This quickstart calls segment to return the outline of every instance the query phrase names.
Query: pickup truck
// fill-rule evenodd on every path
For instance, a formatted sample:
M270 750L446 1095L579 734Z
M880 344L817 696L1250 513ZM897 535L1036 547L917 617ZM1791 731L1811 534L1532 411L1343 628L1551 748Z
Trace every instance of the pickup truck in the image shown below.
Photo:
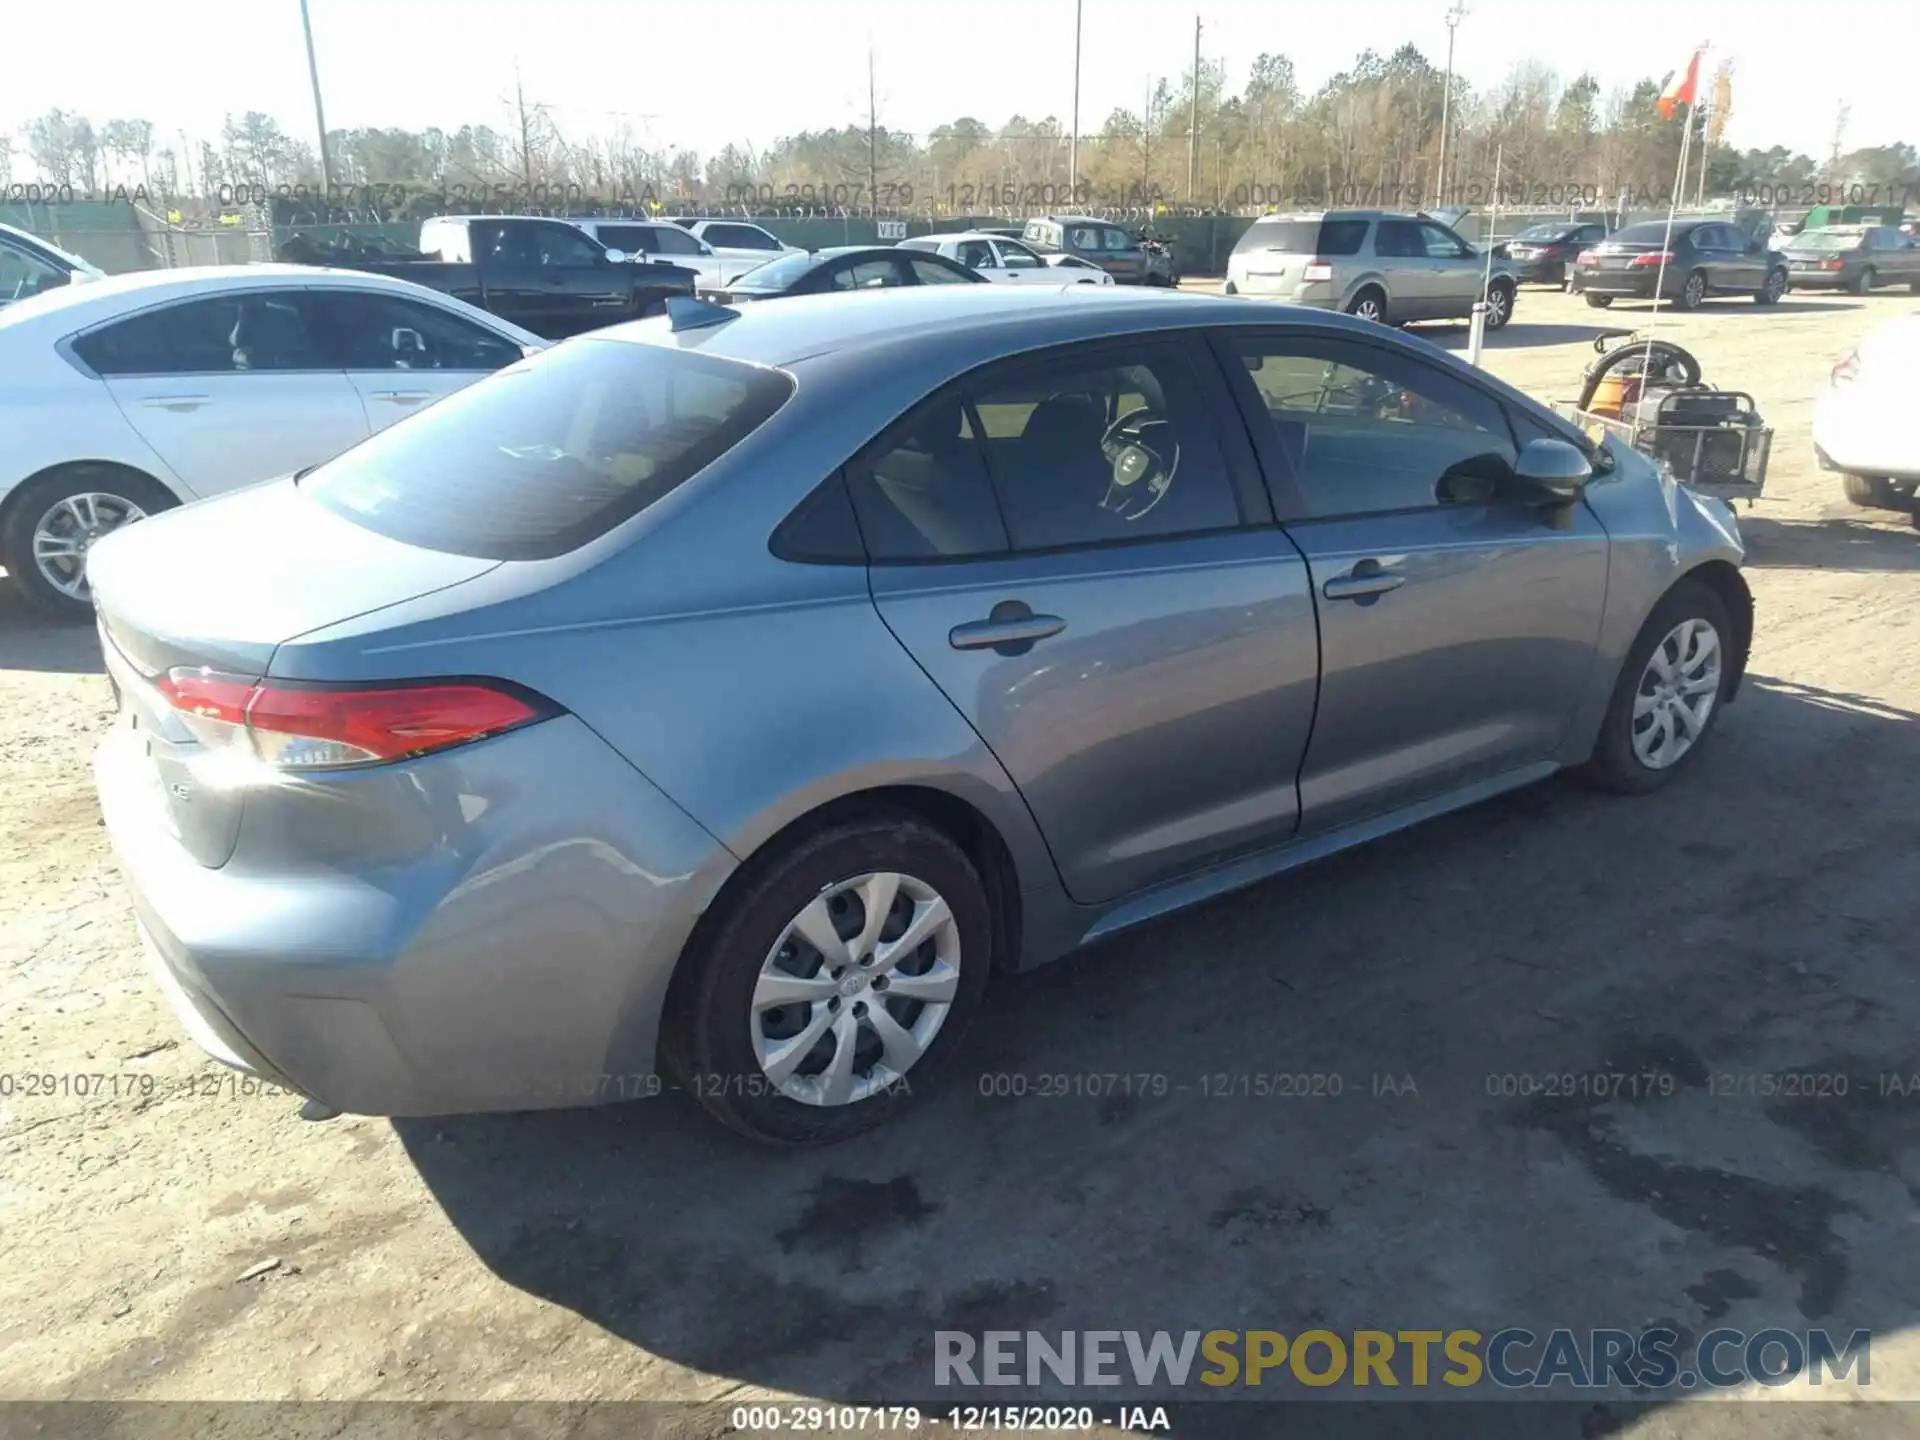
M102 278L104 272L78 256L71 254L28 232L0 224L0 307L62 286Z
M422 221L418 257L365 259L345 262L354 268L404 279L449 294L551 340L664 311L668 297L694 295L697 277L693 269L671 264L633 265L564 221L535 217L447 216Z

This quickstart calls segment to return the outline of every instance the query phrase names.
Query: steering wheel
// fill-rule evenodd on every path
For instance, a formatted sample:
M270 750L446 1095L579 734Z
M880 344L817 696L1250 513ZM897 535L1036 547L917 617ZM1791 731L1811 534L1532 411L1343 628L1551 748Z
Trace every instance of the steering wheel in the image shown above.
M1127 521L1138 521L1151 512L1170 490L1179 462L1179 447L1164 416L1144 406L1114 420L1103 433L1100 447L1111 468L1110 481L1099 507ZM1165 432L1167 439L1147 434L1155 426Z

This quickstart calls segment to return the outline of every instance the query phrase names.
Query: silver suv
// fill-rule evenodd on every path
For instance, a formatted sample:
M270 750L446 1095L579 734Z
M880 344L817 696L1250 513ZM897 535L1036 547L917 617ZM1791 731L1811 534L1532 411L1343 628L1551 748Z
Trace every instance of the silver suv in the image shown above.
M1425 216L1376 211L1352 210L1261 217L1240 239L1229 260L1225 292L1342 311L1374 321L1394 322L1468 317L1485 284L1489 330L1503 327L1512 315L1517 282L1510 266L1496 257L1488 279L1487 258L1446 225Z

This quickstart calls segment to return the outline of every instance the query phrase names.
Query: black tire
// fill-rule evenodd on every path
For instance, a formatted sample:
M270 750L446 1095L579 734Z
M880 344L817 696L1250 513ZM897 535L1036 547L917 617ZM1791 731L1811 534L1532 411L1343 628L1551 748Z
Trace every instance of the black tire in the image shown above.
M1676 309L1691 312L1699 309L1704 301L1707 291L1707 280L1704 272L1696 270L1687 276L1673 302Z
M1237 288L1233 282L1230 280L1223 285L1223 294L1231 296L1238 293Z
M1587 305L1593 308L1605 309L1610 308L1614 301L1614 297L1610 295L1598 294L1590 292L1584 292L1584 298Z
M1865 295L1871 293L1877 282L1876 273L1872 266L1866 266L1860 273L1849 285L1849 291L1856 295Z
M1753 297L1756 304L1765 306L1777 303L1788 291L1789 277L1785 270L1776 268L1769 271L1761 289Z
M1488 332L1504 329L1512 318L1515 300L1515 288L1511 283L1495 282L1488 289L1489 310L1486 318L1485 327Z
M91 493L115 496L134 505L149 516L177 506L179 500L160 483L136 471L112 465L76 464L51 472L28 484L13 497L4 529L0 534L0 561L29 606L47 615L79 619L91 613L90 596L73 597L61 592L43 577L34 558L33 535L41 519L64 499Z
M705 1109L733 1130L764 1143L799 1146L837 1142L881 1124L922 1095L958 1048L967 1024L978 1007L991 969L994 928L985 887L967 854L947 836L910 812L885 810L851 818L805 836L774 854L753 857L716 921L691 946L671 989L660 1047L668 1069ZM809 902L839 881L880 870L903 872L931 886L947 903L959 935L959 987L945 1020L903 1082L864 1099L831 1107L803 1102L780 1092L762 1069L752 1047L752 997L764 963L788 925Z
M1694 580L1681 580L1660 600L1637 636L1622 665L1592 756L1577 773L1590 784L1613 793L1639 795L1661 788L1690 766L1711 738L1736 675L1734 626L1723 602L1711 588ZM1722 652L1720 689L1699 738L1668 767L1656 769L1641 762L1632 744L1635 702L1653 651L1686 619L1703 619L1714 628Z
M1387 323L1387 297L1378 287L1370 285L1357 292L1347 307L1346 313L1377 323ZM1371 305L1373 314L1364 313Z
M1906 508L1898 491L1887 477L1843 473L1841 479L1846 498L1855 505L1867 508L1894 510Z

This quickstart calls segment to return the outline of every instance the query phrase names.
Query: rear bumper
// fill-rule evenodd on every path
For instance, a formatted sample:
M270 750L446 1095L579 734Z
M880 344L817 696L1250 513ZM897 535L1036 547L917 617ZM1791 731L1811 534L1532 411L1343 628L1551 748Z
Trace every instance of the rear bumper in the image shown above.
M1855 385L1828 388L1817 401L1811 427L1817 455L1823 468L1902 481L1920 480L1920 430L1911 423L1911 396Z
M1653 298L1658 277L1652 268L1637 273L1632 271L1591 271L1576 269L1572 280L1575 293L1591 293L1626 298ZM1682 279L1670 269L1662 293L1666 297L1678 295Z
M151 779L138 735L116 725L95 761L102 808L160 985L191 1037L214 1058L350 1113L407 1115L579 1105L654 1093L654 1050L668 980L701 909L736 863L725 850L578 720L566 716L436 757L313 781L279 781L248 793L232 860L215 869L195 863L148 801Z
M1510 259L1505 262L1507 273L1519 283L1542 283L1559 284L1564 282L1571 267L1571 262L1564 259L1543 259L1521 261Z
M1824 289L1843 289L1857 283L1857 274L1841 271L1805 271L1789 268L1788 279L1790 288L1801 290Z

